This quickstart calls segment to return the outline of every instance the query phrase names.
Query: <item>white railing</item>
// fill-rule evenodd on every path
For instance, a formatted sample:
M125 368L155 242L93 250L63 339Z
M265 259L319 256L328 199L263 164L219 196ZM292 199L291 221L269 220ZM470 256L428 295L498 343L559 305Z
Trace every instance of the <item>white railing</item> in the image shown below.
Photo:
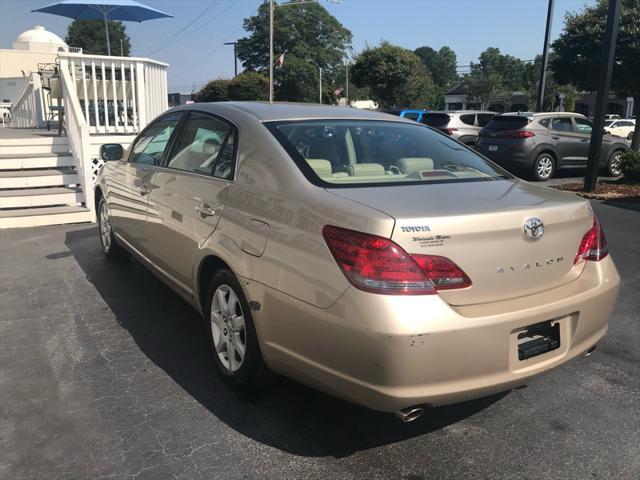
M90 135L88 126L82 113L82 109L74 91L63 87L72 83L72 79L69 70L65 68L61 68L61 77L63 86L62 90L65 109L64 116L64 123L70 151L76 161L76 167L84 195L85 205L92 213L92 221L95 221L96 212L94 206L94 185L90 163L89 147L90 141Z
M36 73L32 73L27 77L23 86L19 92L11 109L11 126L19 128L32 128L44 126L45 116L41 82L40 76Z
M128 57L115 57L66 53L59 54L60 69L69 73L68 80L64 80L64 88L68 90L78 99L81 113L84 117L90 133L136 133L143 129L149 121L168 108L166 64L147 59Z

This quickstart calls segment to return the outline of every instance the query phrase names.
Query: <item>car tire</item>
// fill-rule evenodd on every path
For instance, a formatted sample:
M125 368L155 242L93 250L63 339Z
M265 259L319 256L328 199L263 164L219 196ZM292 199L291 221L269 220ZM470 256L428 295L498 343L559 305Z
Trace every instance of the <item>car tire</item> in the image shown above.
M627 139L628 141L632 141L634 133L634 131L633 131L628 134Z
M534 180L541 181L547 181L552 178L555 172L556 168L555 160L552 154L545 152L539 154L534 162L532 170L532 176Z
M608 159L607 166L607 175L611 177L618 177L622 175L621 162L621 157L624 151L619 150L615 150L617 151L612 152Z
M223 269L214 274L208 285L205 300L205 326L208 333L212 356L215 364L224 381L232 386L245 392L257 390L264 386L269 376L269 372L263 360L251 311L243 291L235 276L229 270Z
M103 196L98 204L97 220L100 237L100 241L103 253L108 260L124 260L129 258L129 254L127 250L118 243L113 233L110 216L107 203Z

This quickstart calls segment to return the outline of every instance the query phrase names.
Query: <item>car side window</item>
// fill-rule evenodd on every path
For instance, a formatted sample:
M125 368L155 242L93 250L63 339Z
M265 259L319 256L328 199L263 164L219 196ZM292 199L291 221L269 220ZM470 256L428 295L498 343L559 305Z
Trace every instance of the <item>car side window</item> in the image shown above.
M490 114L477 114L477 119L479 127L483 127L487 125L495 116L496 115Z
M586 134L591 134L592 130L592 126L591 122L585 119L579 118L575 118L576 128L579 133Z
M571 118L567 117L561 117L557 118L553 118L551 122L551 129L558 131L571 132L573 131L573 126Z
M148 165L160 165L165 150L173 132L182 116L182 113L174 113L161 118L154 123L137 138L133 146L129 159L130 162Z
M475 122L475 114L465 114L460 116L460 119L464 124L473 126Z
M235 135L234 128L229 124L219 119L199 113L192 113L179 134L167 164L169 168L230 180L233 174Z
M549 128L551 119L547 118L539 121L539 124L546 128Z
M634 126L634 123L629 121L621 121L623 122L619 122L614 126L619 127L630 127Z

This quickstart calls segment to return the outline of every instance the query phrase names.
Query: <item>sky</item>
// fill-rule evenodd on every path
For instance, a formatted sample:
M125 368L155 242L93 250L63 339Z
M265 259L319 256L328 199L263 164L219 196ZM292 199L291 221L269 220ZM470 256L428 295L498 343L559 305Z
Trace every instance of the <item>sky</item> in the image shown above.
M436 49L447 44L457 53L458 65L463 66L475 61L483 50L489 47L498 47L502 52L526 60L542 52L548 0L342 0L337 4L320 0L323 6L353 33L353 48L358 52L368 45L374 46L382 40L410 49L426 45ZM141 0L148 5L171 14L174 18L149 21L144 23L125 23L132 43L132 55L150 58L169 63L168 79L170 91L191 92L213 78L229 78L233 76L233 47L222 44L244 37L243 19L255 14L262 0ZM19 33L41 24L64 39L70 19L41 13L32 13L31 10L50 4L54 0L0 0L0 48L9 48ZM593 4L596 0L556 0L551 38L556 38L562 31L564 14L581 10L584 6Z

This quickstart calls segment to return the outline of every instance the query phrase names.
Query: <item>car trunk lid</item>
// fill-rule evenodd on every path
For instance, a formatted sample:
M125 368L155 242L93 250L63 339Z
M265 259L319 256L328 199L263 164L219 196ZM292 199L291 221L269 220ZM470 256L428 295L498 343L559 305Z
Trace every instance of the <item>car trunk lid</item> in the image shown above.
M439 255L451 259L471 278L472 286L464 289L441 291L440 295L451 305L465 305L499 301L528 295L557 287L577 279L582 271L583 264L574 265L574 259L583 236L592 225L592 214L588 203L576 196L519 181L499 180L498 181L385 187L385 191L369 188L329 189L332 193L372 207L391 215L396 221L391 239L411 254ZM533 218L540 219L544 225L544 232L539 239L528 239L524 232L524 223Z

